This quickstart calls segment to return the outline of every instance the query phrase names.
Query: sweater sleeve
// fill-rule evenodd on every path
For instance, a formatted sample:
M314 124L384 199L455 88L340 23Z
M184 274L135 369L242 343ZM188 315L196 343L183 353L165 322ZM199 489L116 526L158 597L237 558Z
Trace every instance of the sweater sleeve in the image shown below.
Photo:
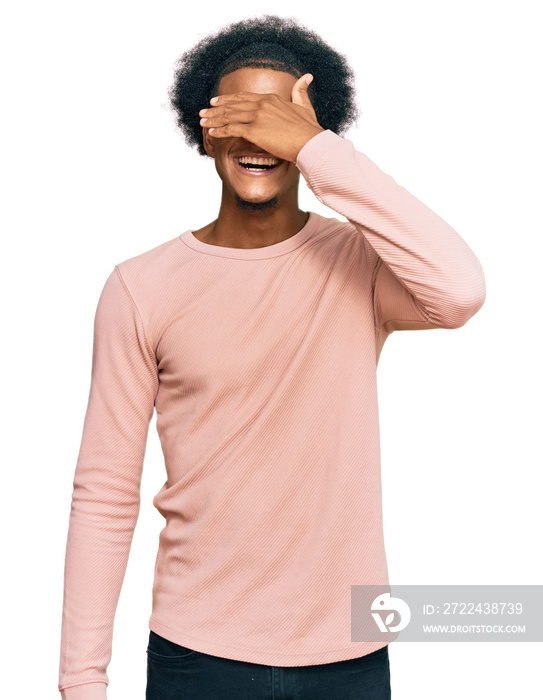
M108 680L106 669L111 659L113 624L140 505L140 484L148 430L158 386L158 375L155 356L149 346L138 310L116 265L106 282L98 302L94 323L94 337L90 391L74 481L66 549L59 677L58 688L64 700L105 700Z
M486 294L485 280L480 262L464 240L440 217L381 170L363 153L356 151L352 143L327 129L313 137L300 151L296 164L319 201L346 217L364 237L364 243L373 268L374 313L376 329L387 334L393 331L438 328L459 328L483 306Z

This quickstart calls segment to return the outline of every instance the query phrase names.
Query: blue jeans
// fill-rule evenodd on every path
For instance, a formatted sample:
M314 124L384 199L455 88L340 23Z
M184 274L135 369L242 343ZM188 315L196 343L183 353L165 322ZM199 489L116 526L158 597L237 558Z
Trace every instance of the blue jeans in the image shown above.
M147 653L147 677L146 700L390 700L391 696L388 645L363 657L343 661L309 666L281 667L239 661L210 655L181 646L150 631Z

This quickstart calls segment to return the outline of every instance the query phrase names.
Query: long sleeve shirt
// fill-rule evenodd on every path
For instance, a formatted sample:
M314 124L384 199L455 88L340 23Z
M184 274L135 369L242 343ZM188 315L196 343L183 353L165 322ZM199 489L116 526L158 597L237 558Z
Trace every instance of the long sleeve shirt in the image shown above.
M208 654L269 665L294 666L329 663L362 656L383 646L385 642L351 643L351 585L389 584L382 525L380 446L376 370L383 343L394 330L461 327L479 310L485 300L485 281L479 260L458 233L344 138L324 130L301 149L296 164L316 197L348 222L311 213L304 227L288 239L260 248L230 248L203 243L189 231L115 266L105 284L96 309L90 393L74 480L66 551L59 687L64 700L105 700L112 646L113 623L140 506L140 482L150 420L155 412L167 478L152 502L166 520L158 542L149 628L174 642Z

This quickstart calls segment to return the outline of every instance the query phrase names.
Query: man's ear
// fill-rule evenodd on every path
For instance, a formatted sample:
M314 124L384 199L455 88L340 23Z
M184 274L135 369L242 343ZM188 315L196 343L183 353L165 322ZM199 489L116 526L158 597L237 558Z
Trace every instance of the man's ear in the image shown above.
M209 135L209 129L203 126L203 142L204 148L208 156L214 157L214 138Z

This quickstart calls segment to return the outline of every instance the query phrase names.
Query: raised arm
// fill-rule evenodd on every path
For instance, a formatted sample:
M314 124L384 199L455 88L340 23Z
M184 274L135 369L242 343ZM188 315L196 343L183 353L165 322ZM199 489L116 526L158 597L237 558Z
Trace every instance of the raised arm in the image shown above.
M80 450L75 473L65 562L61 649L58 687L64 700L105 700L108 680L106 669L111 659L113 624L140 505L140 483L148 430L158 386L156 361L147 341L139 312L122 278L120 269L116 266L106 282L99 300L95 317L91 385Z
M356 150L351 142L328 130L311 139L299 152L297 164L311 189L319 200L347 218L364 237L368 254L373 261L374 304L376 327L387 333L397 330L440 328L458 328L477 312L485 300L486 290L483 271L478 259L460 235L435 213L383 171L364 154Z

